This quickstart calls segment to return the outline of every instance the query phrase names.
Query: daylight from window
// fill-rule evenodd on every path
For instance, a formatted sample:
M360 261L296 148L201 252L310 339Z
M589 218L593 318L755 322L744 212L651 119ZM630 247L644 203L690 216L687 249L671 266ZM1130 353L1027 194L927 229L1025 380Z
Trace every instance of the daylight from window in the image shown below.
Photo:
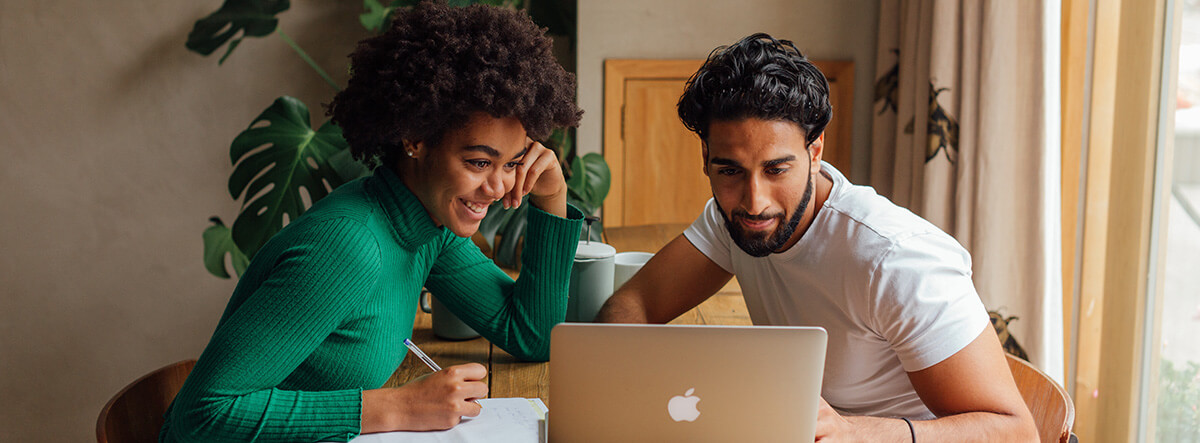
M1174 160L1167 166L1172 171L1167 226L1163 245L1166 249L1164 267L1161 344L1154 442L1200 442L1200 0L1184 1L1178 69L1178 90L1176 98Z

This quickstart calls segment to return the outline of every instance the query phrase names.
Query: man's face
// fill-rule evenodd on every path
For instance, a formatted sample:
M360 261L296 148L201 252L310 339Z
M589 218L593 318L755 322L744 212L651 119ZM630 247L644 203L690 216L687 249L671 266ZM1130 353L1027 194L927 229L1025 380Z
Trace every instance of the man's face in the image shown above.
M759 257L789 249L802 235L797 229L809 212L815 174L819 172L822 137L806 149L805 132L794 122L750 118L742 120L711 122L705 150L705 173L709 178L715 200L735 243L749 255Z

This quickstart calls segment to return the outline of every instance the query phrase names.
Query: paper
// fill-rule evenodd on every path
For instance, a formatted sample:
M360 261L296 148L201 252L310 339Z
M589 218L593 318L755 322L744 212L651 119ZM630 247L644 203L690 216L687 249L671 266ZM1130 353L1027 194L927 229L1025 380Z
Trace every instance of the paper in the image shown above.
M545 442L547 438L547 415L548 409L539 398L493 398L479 400L482 410L478 417L464 417L458 425L446 431L412 432L393 432L362 435L352 440L351 443L436 442L472 443L477 442L500 443L528 443Z

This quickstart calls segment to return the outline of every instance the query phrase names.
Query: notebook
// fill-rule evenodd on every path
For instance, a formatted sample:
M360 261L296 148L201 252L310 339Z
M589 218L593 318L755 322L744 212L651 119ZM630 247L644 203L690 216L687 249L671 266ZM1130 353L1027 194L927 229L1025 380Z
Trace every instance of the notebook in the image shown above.
M550 401L555 408L549 418L550 442L720 441L813 441L818 408L827 339L826 331L818 327L645 325L561 323L552 330L550 370Z
M489 398L477 400L483 407L477 417L463 417L461 422L453 428L442 431L410 432L392 432L361 435L351 440L351 443L377 443L464 442L513 443L546 442L546 405L538 398Z

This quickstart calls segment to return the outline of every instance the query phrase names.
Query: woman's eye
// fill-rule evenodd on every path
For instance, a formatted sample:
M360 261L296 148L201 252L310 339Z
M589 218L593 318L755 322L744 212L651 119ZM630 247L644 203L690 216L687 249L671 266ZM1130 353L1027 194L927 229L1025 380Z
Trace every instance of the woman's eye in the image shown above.
M488 160L478 159L473 159L471 160L466 160L466 163L476 168L481 169L487 168L492 163Z
M520 166L524 164L523 162L513 161L514 162L509 162L505 164L504 168L507 170L513 170Z

